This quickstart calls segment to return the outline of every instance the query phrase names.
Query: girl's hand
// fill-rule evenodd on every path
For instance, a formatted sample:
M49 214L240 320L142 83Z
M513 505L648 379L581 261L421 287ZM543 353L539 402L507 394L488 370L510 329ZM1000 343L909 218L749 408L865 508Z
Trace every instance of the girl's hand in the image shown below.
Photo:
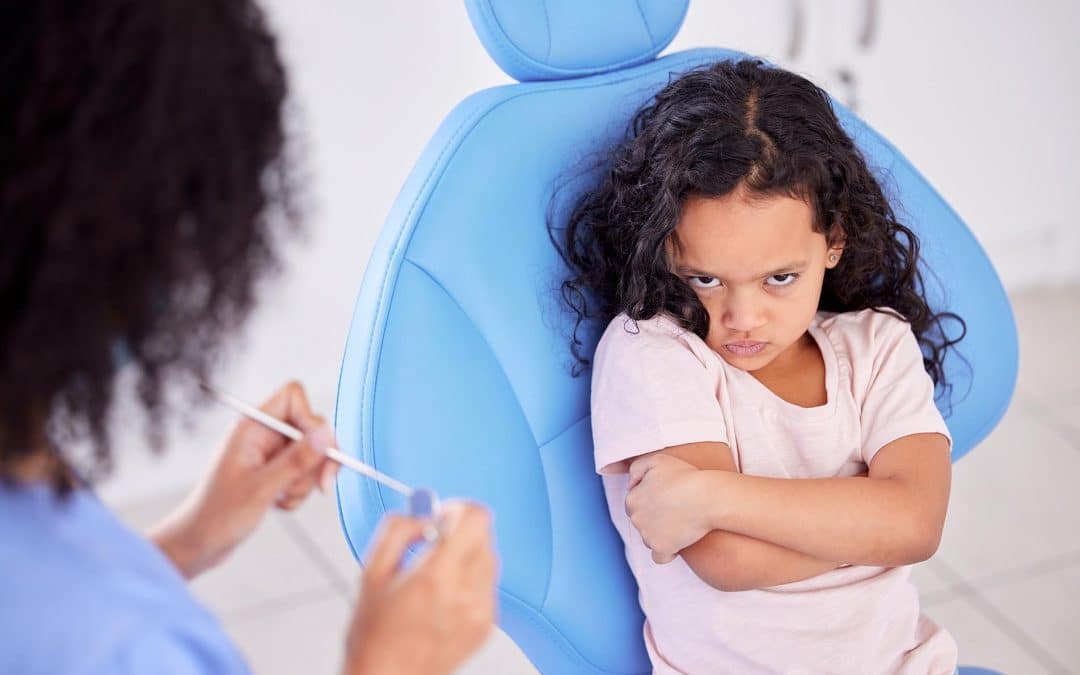
M709 497L703 473L691 464L666 454L659 452L640 457L631 464L629 471L629 490L625 503L626 513L652 553L653 560L659 564L669 563L683 549L695 543L712 530L707 515L706 501Z
M151 532L150 537L173 562L186 578L191 578L222 561L238 544L251 534L271 507L289 510L297 508L318 484L325 492L332 486L338 465L327 458L323 451L334 444L333 433L324 418L311 412L303 387L293 381L280 389L259 409L298 428L306 434L303 442L296 442L245 417L238 422L208 473L184 503Z

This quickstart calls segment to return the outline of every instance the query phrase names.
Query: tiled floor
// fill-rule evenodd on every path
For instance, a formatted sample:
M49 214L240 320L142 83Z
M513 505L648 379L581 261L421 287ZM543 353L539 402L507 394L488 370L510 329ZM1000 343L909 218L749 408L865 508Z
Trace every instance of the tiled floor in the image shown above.
M1026 293L1013 297L1021 338L1021 375L1013 405L996 431L979 447L955 466L952 498L944 540L936 557L915 569L926 612L950 629L960 645L962 663L991 667L1011 675L1080 674L1080 492L1075 487L1080 475L1080 362L1072 348L1080 329L1080 287ZM337 670L344 631L356 586L357 568L339 530L333 499L316 496L295 515L274 514L232 558L194 583L194 592L221 617L227 629L247 655L255 671L262 674L333 673ZM511 641L498 633L483 651L462 669L462 673L511 675L535 672ZM139 528L150 524L179 498L179 494L120 508L124 517Z

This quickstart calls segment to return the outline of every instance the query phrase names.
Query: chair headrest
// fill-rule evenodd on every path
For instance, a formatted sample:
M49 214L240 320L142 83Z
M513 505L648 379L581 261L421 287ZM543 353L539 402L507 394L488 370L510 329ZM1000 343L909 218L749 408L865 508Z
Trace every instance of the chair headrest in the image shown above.
M684 20L689 0L512 0L466 0L468 14L481 41L495 62L509 75L520 81L571 79L629 67L651 60L672 41Z

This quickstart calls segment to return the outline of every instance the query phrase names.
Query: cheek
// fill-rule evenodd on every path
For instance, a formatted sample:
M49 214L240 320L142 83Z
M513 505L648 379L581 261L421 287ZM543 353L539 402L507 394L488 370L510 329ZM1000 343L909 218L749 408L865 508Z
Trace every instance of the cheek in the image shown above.
M778 298L775 302L770 317L774 325L789 327L806 322L816 311L816 300L812 298L801 288Z
M804 284L792 295L789 307L793 316L798 316L800 321L809 321L817 313L822 291L823 276L813 279L806 279Z
M723 315L723 305L719 298L714 294L707 294L697 293L697 297L707 312L709 325L708 332L709 336L716 335Z
M709 316L710 324L715 324L720 318L724 310L722 300L717 293L702 293L698 292L697 297L706 310Z

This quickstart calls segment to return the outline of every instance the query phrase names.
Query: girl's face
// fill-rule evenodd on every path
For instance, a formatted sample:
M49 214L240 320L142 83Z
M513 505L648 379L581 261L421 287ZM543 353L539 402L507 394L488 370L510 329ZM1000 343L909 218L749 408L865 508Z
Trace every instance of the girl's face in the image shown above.
M782 368L790 355L796 354L817 309L826 269L837 266L842 250L842 241L829 246L824 235L813 230L813 209L804 201L784 196L749 197L741 188L719 198L690 197L684 205L672 247L673 271L693 289L711 316L706 343L731 365L752 373L772 364Z

